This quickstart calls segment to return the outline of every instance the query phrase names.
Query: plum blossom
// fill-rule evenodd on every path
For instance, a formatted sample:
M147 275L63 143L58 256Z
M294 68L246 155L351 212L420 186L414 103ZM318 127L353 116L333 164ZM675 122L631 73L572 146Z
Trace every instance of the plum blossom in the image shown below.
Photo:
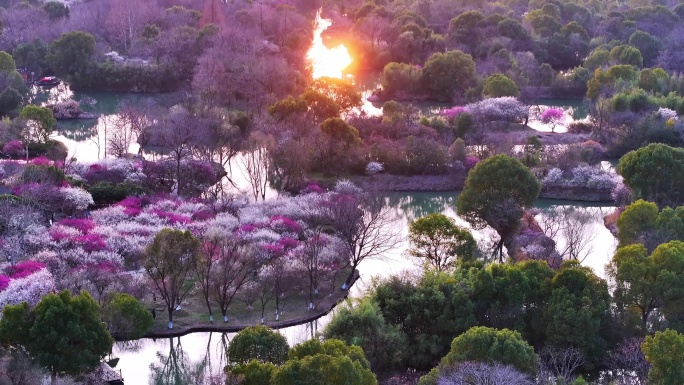
M14 305L26 302L31 306L35 306L43 296L47 295L55 290L55 284L52 274L46 269L42 269L34 273L25 277L11 280L5 290L0 292L0 308L4 308L7 305Z
M540 116L540 120L542 123L551 125L552 132L554 132L557 124L562 121L565 115L564 110L557 108L547 108L542 112Z
M60 220L57 224L61 226L65 226L69 227L74 228L80 231L81 233L86 234L95 228L96 224L92 220L86 219L78 219L67 218Z
M128 219L128 215L125 213L126 208L122 206L117 205L113 205L108 207L97 210L92 211L90 215L93 220L98 223L104 225L114 225L122 222Z
M11 265L5 269L5 273L7 273L11 279L16 279L23 278L32 274L46 267L44 263L28 260L17 263L13 266Z
M551 184L555 184L561 181L563 176L563 171L558 168L551 168L548 172L546 176L543 180L543 184L547 185Z
M459 106L453 106L455 107L448 108L441 111L440 114L444 116L448 119L453 119L464 113L470 113L470 111L467 107Z
M5 290L8 286L10 282L10 278L4 275L0 275L0 291Z
M383 164L379 162L369 162L366 166L366 167L365 171L367 175L373 175L381 172L385 169L384 168Z
M504 121L511 122L524 120L529 114L529 107L525 105L513 97L502 97L498 98L490 98L474 103L468 104L466 107L473 115L476 119L483 122L498 121Z
M581 164L571 170L567 178L559 168L552 168L542 182L544 186L570 187L581 188L589 188L603 190L608 190L612 191L621 181L621 177L613 172L607 171L599 167L590 166L586 164Z
M334 188L334 191L340 194L351 195L358 195L363 191L351 181L344 179L337 181L337 182Z
M6 155L13 157L21 156L24 150L24 147L21 141L17 140L11 140L4 144L2 148L2 152Z
M77 210L84 210L94 203L92 196L90 193L81 188L75 187L63 187L60 189L64 196L65 203Z
M677 112L671 109L662 107L657 110L656 115L660 116L663 120L667 121L671 119L675 120L676 121L678 119Z

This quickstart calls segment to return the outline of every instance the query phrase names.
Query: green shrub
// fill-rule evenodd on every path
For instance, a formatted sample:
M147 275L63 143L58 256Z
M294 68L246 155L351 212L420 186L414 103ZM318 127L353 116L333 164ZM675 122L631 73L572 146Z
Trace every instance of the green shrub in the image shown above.
M121 183L98 182L95 185L87 187L86 190L91 194L96 205L107 204L112 204L120 201L131 195L141 195L150 191L149 190L139 185L127 182Z

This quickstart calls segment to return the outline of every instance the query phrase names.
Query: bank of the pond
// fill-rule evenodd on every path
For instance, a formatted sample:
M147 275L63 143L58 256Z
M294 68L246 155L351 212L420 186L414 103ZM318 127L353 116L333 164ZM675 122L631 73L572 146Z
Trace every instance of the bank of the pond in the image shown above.
M459 192L464 188L467 172L461 172L443 175L428 175L406 176L387 174L379 174L368 176L357 176L349 178L354 182L366 190L388 192ZM587 188L572 188L546 187L541 190L539 198L569 201L601 203L613 203L611 191Z
M280 329L309 323L327 315L339 304L348 298L349 291L360 277L358 269L356 270L349 289L347 290L340 289L335 291L332 295L323 299L317 306L316 310L308 311L307 315L279 321L271 321L265 322L262 324L275 329ZM263 323L247 323L225 324L220 322L211 323L209 322L184 325L170 329L154 329L145 334L142 338L158 338L181 337L192 333L205 332L234 333L247 327ZM126 341L122 339L116 339L119 341Z

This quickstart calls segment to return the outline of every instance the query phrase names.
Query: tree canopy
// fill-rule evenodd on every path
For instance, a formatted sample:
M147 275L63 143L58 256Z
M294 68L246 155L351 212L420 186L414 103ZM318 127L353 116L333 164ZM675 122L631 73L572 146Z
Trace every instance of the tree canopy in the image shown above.
M541 189L541 185L532 172L519 161L507 155L496 155L479 162L468 174L464 188L457 200L457 212L476 229L481 229L488 225L495 229L502 238L498 247L501 257L501 249L505 243L511 242L510 238L519 225L519 221L525 209L531 207L536 199Z
M279 366L284 363L288 356L289 346L286 340L280 333L262 325L248 327L242 330L232 339L227 351L228 361L232 364L245 364L252 360L256 360L260 362L269 362Z
M169 328L173 328L173 311L178 307L182 300L189 292L192 286L184 284L192 270L200 250L200 242L188 230L182 231L175 229L162 229L154 238L153 242L147 247L144 267L148 275L161 295L166 304L169 320Z
M367 298L352 306L337 308L334 316L324 329L323 334L326 339L338 339L350 345L356 345L362 348L368 359L373 370L385 370L400 367L410 352L405 334L396 326L386 322L378 305L371 300Z
M435 53L426 61L423 71L424 83L429 91L437 98L443 100L450 100L456 96L460 96L465 93L467 89L475 83L475 64L471 56L460 51L456 50L443 53Z
M64 34L59 38L51 43L48 50L47 61L59 76L76 77L91 63L95 50L95 40L93 36L87 32L77 31L73 31Z
M652 365L649 374L649 383L660 385L678 385L684 377L684 361L681 359L684 355L684 336L673 330L668 329L662 332L658 332L653 336L647 336L642 348L647 360Z
M57 294L48 294L31 310L26 303L14 306L8 305L3 310L3 317L0 321L0 341L23 346L40 366L47 368L52 376L52 383L55 384L57 375L79 375L88 373L96 368L100 363L102 358L111 351L113 340L102 322L98 304L86 291L73 297L70 292L65 290Z
M653 143L625 154L620 160L617 169L619 174L624 178L624 182L632 189L636 198L641 198L655 203L662 208L667 206L674 207L684 204L684 179L679 177L684 171L684 149L671 147L667 145L658 143Z
M424 259L426 264L430 265L439 271L445 270L452 265L457 257L464 259L471 259L476 250L476 243L469 231L456 225L454 220L442 214L434 213L413 221L409 225L409 239L411 243L409 254L414 257Z
M503 74L497 73L486 78L484 87L482 92L483 96L495 98L508 96L515 97L520 97L520 92L515 83L509 78Z
M111 333L118 338L131 339L137 339L143 337L146 332L152 327L154 321L151 314L135 297L122 293L117 293L107 302L103 310L103 317L107 323Z

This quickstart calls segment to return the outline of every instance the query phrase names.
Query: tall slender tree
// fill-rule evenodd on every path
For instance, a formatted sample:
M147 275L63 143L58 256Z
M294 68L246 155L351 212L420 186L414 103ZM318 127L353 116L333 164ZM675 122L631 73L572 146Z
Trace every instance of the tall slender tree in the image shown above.
M192 287L186 283L200 252L200 242L188 231L183 231L172 229L164 229L157 234L152 243L146 250L146 256L144 268L166 305L169 319L168 329L173 329L173 312L188 294Z

